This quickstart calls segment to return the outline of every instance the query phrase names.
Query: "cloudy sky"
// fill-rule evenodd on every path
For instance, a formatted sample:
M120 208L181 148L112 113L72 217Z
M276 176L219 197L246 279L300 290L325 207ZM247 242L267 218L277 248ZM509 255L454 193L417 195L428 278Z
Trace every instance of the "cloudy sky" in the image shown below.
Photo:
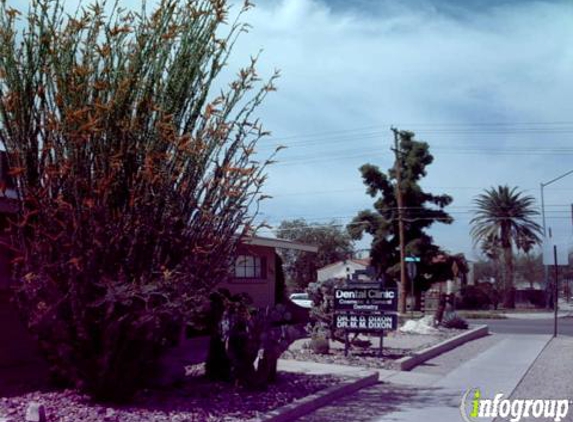
M573 5L572 1L473 1L437 0L430 1L338 0L261 0L247 18L254 28L239 42L231 66L238 66L245 57L262 49L260 73L268 76L275 67L282 71L279 88L260 110L261 117L274 136L266 143L288 145L271 171L267 191L275 197L263 206L264 216L272 226L284 219L302 217L311 222L348 222L357 211L371 206L373 200L366 195L357 168L367 161L386 169L392 165L390 126L415 131L417 138L428 142L435 159L423 184L430 192L451 194L455 200L448 210L456 221L452 226L436 224L431 232L438 244L450 251L474 255L469 229L473 198L485 188L505 184L516 186L539 199L539 184L573 169ZM558 234L572 234L573 175L545 188L548 225Z
M473 198L485 188L505 184L516 186L539 199L539 185L573 169L573 3L569 0L407 0L257 0L257 7L244 17L254 28L240 39L229 66L236 70L262 49L260 74L269 77L274 69L282 70L278 88L259 111L264 124L273 134L260 149L263 154L280 144L290 147L278 156L280 162L271 168L267 192L275 197L265 203L261 214L273 227L285 219L303 218L312 223L334 221L344 226L359 210L371 207L372 200L366 193L357 168L368 161L387 170L392 164L390 126L415 131L417 138L428 142L435 159L422 185L430 192L451 194L455 200L448 209L456 222L449 226L437 224L430 230L437 243L449 251L475 256L469 234ZM546 187L547 222L560 237L573 234L571 211L573 200L573 175ZM140 3L133 0L120 0L121 5L139 8ZM7 0L17 7L26 8L25 0ZM77 1L66 1L71 9ZM358 247L368 247L364 240Z

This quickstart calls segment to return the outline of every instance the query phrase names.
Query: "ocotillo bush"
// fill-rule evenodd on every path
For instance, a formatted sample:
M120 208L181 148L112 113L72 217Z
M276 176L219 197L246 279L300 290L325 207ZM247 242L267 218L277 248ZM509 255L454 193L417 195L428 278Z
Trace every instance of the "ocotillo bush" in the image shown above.
M10 231L15 274L19 283L17 299L59 380L82 388L100 399L128 399L150 376L161 350L176 340L180 321L190 320L214 285L226 278L239 237L252 229L270 158L257 161L255 146L267 134L253 114L273 85L275 74L266 83L257 76L254 58L221 93L211 95L210 90L224 66L237 36L247 28L240 20L250 4L246 1L234 22L229 24L229 8L225 0L162 0L152 13L143 8L136 13L102 1L83 7L70 16L64 12L64 0L33 0L25 16L0 1L0 141L8 154L10 173L18 199L18 211ZM6 193L6 180L0 187L1 194Z

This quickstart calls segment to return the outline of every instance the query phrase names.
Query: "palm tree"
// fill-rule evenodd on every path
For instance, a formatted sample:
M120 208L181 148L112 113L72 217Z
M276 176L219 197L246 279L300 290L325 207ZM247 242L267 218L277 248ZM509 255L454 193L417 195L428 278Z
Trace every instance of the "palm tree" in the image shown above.
M496 291L504 291L503 287L501 283L500 272L501 267L500 262L502 254L502 250L501 245L499 239L497 235L488 235L487 238L480 240L480 245L481 253L491 262L493 270L493 276L495 281L494 286ZM497 309L497 302L495 305L495 309Z
M540 225L533 221L533 217L539 214L534 208L534 197L526 196L515 187L511 188L507 185L492 188L477 196L474 201L477 207L474 218L470 222L473 226L470 232L476 243L486 244L497 241L503 252L504 270L504 306L512 309L515 305L513 283L513 249L520 250L528 250L535 244L540 243L542 230Z

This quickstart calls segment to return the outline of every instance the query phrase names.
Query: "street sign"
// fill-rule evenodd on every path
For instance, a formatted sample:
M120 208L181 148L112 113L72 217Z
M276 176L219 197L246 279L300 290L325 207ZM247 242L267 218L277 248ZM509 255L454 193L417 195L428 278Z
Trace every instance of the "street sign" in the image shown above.
M347 331L368 332L380 332L386 330L393 330L397 329L398 317L396 314L369 314L359 315L352 313L337 313L335 316L335 329L343 329Z
M408 256L409 257L405 257L404 260L406 262L421 262L421 258L420 257Z
M392 288L383 288L378 285L373 285L369 286L358 286L339 288L335 289L334 294L334 311L374 312L391 311L397 311L398 303L397 299L398 295L397 290Z
M407 270L410 280L412 280L416 277L417 273L417 267L415 262L408 262L407 265Z

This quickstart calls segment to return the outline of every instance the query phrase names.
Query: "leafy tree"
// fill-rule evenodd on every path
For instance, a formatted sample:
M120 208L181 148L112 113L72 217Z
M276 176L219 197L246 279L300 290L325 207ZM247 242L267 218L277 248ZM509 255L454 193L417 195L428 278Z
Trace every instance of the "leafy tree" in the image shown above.
M498 290L503 290L500 274L502 266L500 261L502 254L502 249L498 238L494 235L490 235L480 243L480 251L485 260L481 260L476 263L475 270L475 277L476 281L486 278L495 280L495 285Z
M469 265L463 253L452 255L445 253L440 253L434 257L430 263L423 265L423 269L428 273L422 274L424 278L428 280L432 284L438 282L443 282L457 278L461 280L462 287L467 283L467 275L469 271Z
M367 187L367 194L376 199L373 210L366 210L359 212L349 225L348 230L353 239L361 239L364 233L372 234L371 258L379 273L384 273L394 277L399 273L399 242L397 189L401 189L403 200L403 219L405 228L406 254L422 257L422 265L429 265L433 257L440 253L440 248L434 244L431 236L427 234L427 229L435 222L450 224L453 220L443 209L453 201L449 195L434 195L423 190L418 183L427 174L426 169L434 160L429 151L429 145L425 142L414 140L415 134L409 131L399 131L399 151L397 163L401 169L401 184L397 185L396 166L384 173L375 165L365 164L360 169L364 183ZM423 267L419 273L427 272Z
M535 244L540 243L541 227L532 218L539 214L534 208L534 197L526 196L515 187L511 188L507 185L492 188L477 196L475 200L476 207L475 216L471 221L472 226L471 235L477 243L490 242L498 242L503 253L504 305L507 309L515 307L515 297L513 285L514 269L514 250L529 250Z
M480 248L483 255L488 259L496 262L500 259L502 252L501 244L498 237L494 234L492 234L483 239L480 243Z
M492 279L498 280L498 276L499 272L497 262L487 259L480 259L474 263L474 275L476 283L481 282L488 281Z
M313 245L318 247L318 253L312 253L288 250L281 251L284 261L285 269L292 288L297 289L305 289L308 285L316 280L318 269L331 263L348 258L353 254L353 242L349 235L334 222L323 224L309 224L303 219L283 220L276 231L277 237L290 240Z
M182 320L190 321L213 287L226 277L241 233L251 231L268 161L254 161L255 145L266 134L253 114L268 92L274 90L273 81L261 83L254 58L218 96L209 92L226 62L237 36L247 28L239 19L227 27L229 6L225 0L162 0L151 14L144 8L137 14L104 1L81 8L72 16L65 15L63 0L34 0L22 23L19 12L0 2L0 141L7 152L18 199L17 219L11 229L11 244L16 255L15 276L21 281L17 299L55 372L63 382L81 387L101 399L125 400L151 377L161 351L177 338ZM238 16L251 6L246 1Z
M517 273L530 284L530 288L534 289L534 283L541 283L544 279L544 268L541 254L524 253L526 254L520 254L515 257L515 268Z

